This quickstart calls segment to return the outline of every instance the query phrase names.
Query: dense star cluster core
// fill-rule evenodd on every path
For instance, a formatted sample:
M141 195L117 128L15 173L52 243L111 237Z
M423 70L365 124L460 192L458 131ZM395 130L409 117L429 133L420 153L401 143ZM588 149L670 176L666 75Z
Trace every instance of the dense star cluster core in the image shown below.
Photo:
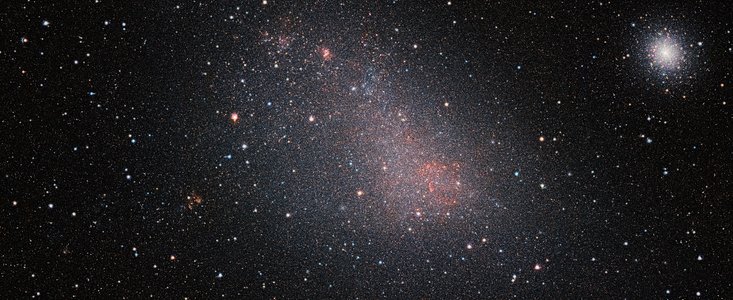
M474 299L733 298L731 184L733 32L733 6L725 1L644 3L528 1L154 1L142 4L101 0L81 3L14 1L3 4L0 57L5 73L3 103L0 113L0 275L2 298L325 299Z
M654 46L652 51L653 53L654 59L657 63L659 65L665 68L669 68L675 66L680 58L679 57L679 53L680 49L672 40L667 39L660 41Z
M664 70L671 70L680 69L684 62L684 48L679 45L675 40L675 39L669 36L660 36L653 44L650 52L650 56L652 59L652 65Z

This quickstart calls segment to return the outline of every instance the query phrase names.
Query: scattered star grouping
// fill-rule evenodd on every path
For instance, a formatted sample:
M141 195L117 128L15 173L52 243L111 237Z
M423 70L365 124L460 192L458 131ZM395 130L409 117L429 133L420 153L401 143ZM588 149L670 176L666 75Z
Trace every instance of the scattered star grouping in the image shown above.
M98 0L79 3L12 1L3 5L0 59L5 66L0 169L0 276L4 298L128 298L342 299L641 298L732 299L731 275L732 118L733 8L728 2L592 2L582 3L466 1L163 1L140 4Z

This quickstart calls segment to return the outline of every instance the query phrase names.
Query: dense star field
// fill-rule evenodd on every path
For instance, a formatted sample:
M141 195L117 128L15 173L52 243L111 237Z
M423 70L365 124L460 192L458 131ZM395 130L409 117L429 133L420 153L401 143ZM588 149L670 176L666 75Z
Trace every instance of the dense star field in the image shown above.
M733 299L732 145L733 141L733 4L726 1L632 2L482 1L159 1L7 1L0 11L1 61L4 73L0 126L0 293L5 298L128 298L205 299L219 297L249 299L647 298Z

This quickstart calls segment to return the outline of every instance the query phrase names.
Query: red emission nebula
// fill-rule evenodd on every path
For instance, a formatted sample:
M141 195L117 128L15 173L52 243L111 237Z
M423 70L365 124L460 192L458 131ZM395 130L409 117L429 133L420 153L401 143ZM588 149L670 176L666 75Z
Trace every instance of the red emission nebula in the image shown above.
M447 164L435 161L432 161L423 165L417 172L424 183L429 197L433 197L437 203L450 206L457 204L458 200L458 194L460 190L460 175L459 177L460 164L458 163Z
M418 158L408 166L401 166L398 171L389 175L385 201L391 213L417 220L444 220L451 215L451 211L462 205L462 200L466 197L461 180L461 164L454 162L448 163L437 160L429 160L421 162Z

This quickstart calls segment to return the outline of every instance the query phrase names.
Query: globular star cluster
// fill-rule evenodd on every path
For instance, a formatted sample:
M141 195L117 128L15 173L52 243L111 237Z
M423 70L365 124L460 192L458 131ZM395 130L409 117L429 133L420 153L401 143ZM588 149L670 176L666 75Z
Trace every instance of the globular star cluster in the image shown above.
M650 54L653 58L653 60L659 68L672 69L679 68L680 64L683 59L681 52L681 48L673 39L669 37L665 37L657 41L653 46Z
M588 3L449 1L260 1L230 2L163 1L141 4L101 1L83 3L21 2L3 4L0 58L6 70L0 142L0 294L8 298L350 299L419 299L731 298L731 175L731 71L733 67L733 8L726 2Z

